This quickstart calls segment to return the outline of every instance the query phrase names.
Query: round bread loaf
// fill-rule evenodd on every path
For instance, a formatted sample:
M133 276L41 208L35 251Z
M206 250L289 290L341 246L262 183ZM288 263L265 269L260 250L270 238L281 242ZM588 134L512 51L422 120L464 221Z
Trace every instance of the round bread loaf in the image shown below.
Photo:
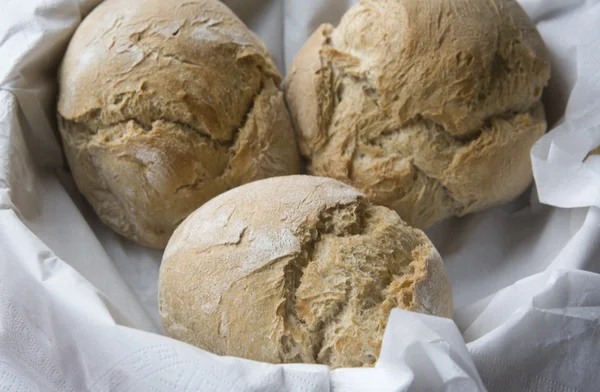
M211 198L231 188L257 179L299 172L299 158L282 92L278 88L281 78L264 46L227 7L216 0L132 0L128 1L106 0L85 18L71 40L59 73L58 119L65 152L77 185L104 222L119 233L147 246L163 249L175 227L190 213Z
M384 207L372 205L359 191L334 179L305 176L289 176L263 180L242 186L214 198L189 216L177 229L167 245L160 270L159 287L159 309L165 331L170 336L218 354L235 356L274 363L300 362L325 364L334 367L373 366L378 356L390 309L397 307L438 316L451 317L453 309L450 285L440 256L424 233L405 224L396 213Z
M423 228L450 216L461 216L513 199L526 189L532 180L530 148L546 129L544 110L540 98L550 76L549 63L543 59L544 44L534 25L515 0L362 0L345 14L337 28L324 24L312 35L291 64L286 81L286 98L296 130L301 153L308 159L310 173L336 178L357 187L375 202L395 209L408 224Z

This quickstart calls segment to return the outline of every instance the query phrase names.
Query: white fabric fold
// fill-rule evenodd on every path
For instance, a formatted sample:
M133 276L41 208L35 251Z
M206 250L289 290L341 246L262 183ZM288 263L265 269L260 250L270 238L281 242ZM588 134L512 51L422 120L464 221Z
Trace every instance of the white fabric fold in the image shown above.
M536 23L547 44L554 75L544 97L552 129L531 150L536 187L515 202L460 219L451 219L427 231L445 260L453 288L456 311L455 321L393 310L386 330L380 358L375 368L332 370L316 365L274 365L215 355L162 336L156 307L157 277L161 254L125 240L101 224L73 184L63 158L55 124L56 70L72 32L98 0L8 0L3 3L0 19L0 259L0 388L19 391L366 391L444 390L451 391L575 391L594 390L600 383L596 358L600 348L600 261L597 256L600 245L600 156L587 156L600 142L600 34L600 2L595 0L522 0L524 7ZM227 0L227 4L263 39L283 72L298 49L320 23L335 23L356 0Z

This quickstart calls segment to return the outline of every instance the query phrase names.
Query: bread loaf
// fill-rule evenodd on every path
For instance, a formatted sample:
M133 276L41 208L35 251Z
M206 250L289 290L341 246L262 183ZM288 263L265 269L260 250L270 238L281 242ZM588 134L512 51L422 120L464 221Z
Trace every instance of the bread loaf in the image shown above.
M540 97L550 75L549 63L543 59L544 44L534 25L515 0L361 0L344 15L338 27L323 25L313 34L295 58L289 69L285 84L286 98L296 130L301 152L307 159L310 173L335 178L355 186L376 202L396 210L409 224L423 228L450 216L460 216L512 200L527 188L533 178L529 153L533 144L546 131L546 122Z
M191 214L177 229L167 245L160 270L159 287L159 309L165 332L170 336L218 354L235 356L274 363L304 362L325 364L334 367L373 366L379 353L383 334L391 308L397 307L438 316L451 317L453 308L450 285L440 256L424 233L405 224L396 213L384 207L372 205L358 190L332 179L306 176L289 176L263 180L242 186L216 197Z
M264 46L229 9L217 0L127 0L105 0L84 19L71 40L59 73L58 119L65 152L77 186L105 223L123 235L147 246L163 249L176 226L190 213L211 198L231 188L256 179L299 172L299 160L290 121L279 87L281 78Z

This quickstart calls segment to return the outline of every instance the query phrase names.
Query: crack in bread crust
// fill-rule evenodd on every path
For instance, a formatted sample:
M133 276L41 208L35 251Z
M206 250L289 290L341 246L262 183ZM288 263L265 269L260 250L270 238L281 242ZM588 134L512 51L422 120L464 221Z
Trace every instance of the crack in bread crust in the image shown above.
M325 55L329 50L356 59L357 63L360 64L360 59L335 47L331 41L331 34L333 30L333 25L331 28L324 31L326 38L323 47L319 52L319 57L321 64L321 72L331 75L329 85L331 90L337 93L332 95L336 97L332 102L332 106L328 111L332 113L328 116L329 120L325 125L327 130L329 130L331 119L340 103L344 98L341 93L344 85L360 83L364 85L363 89L366 97L381 110L379 114L388 119L395 118L381 109L380 100L384 99L378 89L365 74L349 73L344 72L344 67L336 65L334 61ZM421 113L419 113L399 124L397 128L387 131L381 135L388 133L401 132L403 128L411 124L417 124L420 122L429 122L435 124L438 130L446 134L457 142L457 144L469 144L475 140L480 136L482 128L486 128L492 119L497 118L508 118L520 114L528 113L538 103L536 102L526 108L518 110L510 109L493 113L484 118L480 127L474 129L466 135L456 135L449 131L441 124ZM317 147L312 154L317 154L325 149L330 139L326 138L326 143Z
M232 139L226 142L222 141L215 138L208 132L185 122L169 120L161 118L154 120L150 126L141 123L138 118L134 117L108 124L104 124L91 128L86 123L91 120L93 122L101 117L101 108L92 109L89 113L76 120L69 120L62 118L63 124L67 124L74 129L78 130L82 129L91 131L88 143L94 140L104 130L121 126L125 127L129 123L133 123L147 132L152 132L158 123L175 125L180 129L195 133L200 138L210 143L216 148L228 148L229 162L217 177L224 177L230 168L230 163L237 153L233 148L236 144L241 131L245 128L248 120L251 116L257 100L265 90L265 84L261 83L258 93L254 95L241 124L232 133ZM176 194L183 189L193 189L198 187L204 180L198 177L194 181L177 187L174 192ZM79 142L76 148L81 148L85 145L84 142ZM123 132L120 136L124 136Z
M164 248L177 223L207 201L233 187L262 178L292 174L299 172L299 160L288 114L279 87L281 76L263 43L221 2L210 0L165 2L161 0L137 1L125 7L117 0L107 0L94 9L81 23L70 41L58 73L59 90L57 106L59 127L68 161L78 187L104 222L123 235L143 245L159 249Z
M284 269L285 288L284 319L284 333L281 337L279 358L284 363L294 362L317 363L338 367L341 361L350 361L345 364L353 363L353 359L340 359L340 354L335 347L336 337L345 320L355 318L355 313L367 310L390 313L391 307L400 306L407 309L413 309L415 299L412 293L413 287L423 276L416 276L413 260L414 245L408 249L406 256L387 261L389 270L383 276L373 275L369 265L361 264L366 270L361 273L364 278L357 278L352 270L352 265L338 271L344 281L339 289L344 293L339 294L324 313L313 314L312 308L323 304L315 297L305 297L305 290L315 291L304 286L305 271L315 267L312 263L323 263L318 249L326 242L355 238L358 242L368 228L372 206L363 198L354 203L335 206L321 212L316 221L308 227L301 228L305 238L301 246L301 253L286 262ZM367 364L373 365L377 357L382 337L375 335L369 338L374 342L375 349L363 347L367 360ZM380 288L369 294L361 292L365 289L355 279L370 279L375 286ZM360 303L366 294L373 302L368 305ZM399 280L403 282L401 290L392 290ZM388 308L383 304L388 302L395 304ZM344 222L348 226L340 226L340 222ZM327 293L314 293L322 296ZM299 298L299 290L303 292Z
M102 109L98 108L93 109L75 120L69 120L59 115L65 149L70 151L71 156L76 155L80 160L87 156L91 160L93 154L89 151L92 145L104 148L128 135L128 126L142 130L149 135L157 129L164 129L165 126L174 128L165 132L181 131L192 134L199 138L197 142L206 143L214 152L220 156L219 160L226 159L226 163L217 167L210 177L196 173L195 177L173 188L173 194L176 195L185 190L195 191L208 181L212 182L221 181L227 189L237 185L231 178L232 162L247 142L239 142L241 134L246 130L248 122L254 115L258 100L269 99L273 87L262 82L258 93L254 95L241 124L233 131L230 141L222 141L212 137L210 133L185 122L168 120L161 118L154 120L150 125L144 125L138 118L134 117L109 124L103 124L99 121L102 116ZM106 220L103 213L99 214L102 220L123 235L144 243L138 236L136 225L128 224L124 227L126 221L131 219L129 209L124 201L119 197L111 197L111 205L123 212L123 217L119 218L119 227ZM107 196L114 194L107 182L98 180L93 187L95 192ZM143 173L147 173L149 163L145 163L136 158L134 160L145 168ZM94 204L96 208L105 202L98 199ZM118 159L124 159L128 154L120 154ZM162 232L163 228L156 228L156 232ZM87 189L79 184L79 189ZM91 195L86 193L87 197L94 199ZM104 132L109 130L111 134Z
M258 92L254 94L242 121L239 126L235 127L232 133L232 137L229 141L224 141L214 138L210 132L186 122L166 119L160 117L152 120L152 124L147 124L143 122L137 117L133 116L111 123L104 123L100 120L102 116L102 107L93 108L79 117L70 119L58 114L64 124L68 124L74 129L88 131L83 134L95 135L103 130L121 125L125 125L130 122L133 122L143 129L148 132L152 131L156 122L161 122L176 125L184 129L195 133L199 136L219 146L230 147L235 145L240 132L245 126L254 109L257 100L266 89L265 83L261 82Z
M302 277L306 268L314 259L315 248L324 235L328 234L343 237L362 234L364 229L362 215L367 203L364 199L360 199L356 202L332 207L320 213L316 221L308 228L303 227L299 230L305 232L305 239L301 244L301 253L288 262L284 271L286 293L284 322L287 330L291 324L307 325L297 314L296 301L296 293L301 283ZM289 334L284 334L281 339L282 352L280 354L281 360L285 362L318 362L318 358L324 338L323 333L326 324L319 323L320 327L314 330L308 329L310 343L312 347L311 358L306 358L301 354L290 358L286 357L302 342L297 342ZM333 224L334 214L352 209L357 219L340 232L335 232L336 228ZM340 308L336 314L344 310Z
M452 313L450 287L441 258L423 232L407 226L396 213L384 207L374 205L353 188L331 179L308 176L288 176L253 182L221 195L197 210L176 230L166 250L161 267L160 292L163 322L169 335L222 355L231 355L273 363L319 363L334 367L373 366L380 352L383 334L391 309L398 307L449 318ZM179 323L189 328L178 328Z
M436 215L445 211L460 216L509 201L525 190L532 179L527 150L545 130L545 119L540 115L541 93L549 77L549 65L542 54L543 41L522 9L511 1L498 0L473 6L466 0L460 0L452 11L445 2L409 0L401 3L391 1L362 2L350 8L337 26L322 25L309 39L293 61L286 83L286 94L299 137L302 153L312 174L329 176L350 184L365 192L376 202L392 207L413 225L424 228L448 216ZM410 203L393 197L395 192L402 195L410 185L406 183L403 171L385 161L386 156L389 160L411 160L430 181L422 192L442 186L452 198L425 195L427 199L448 200L452 205L432 205L429 218L410 221L411 212L397 206L410 207ZM440 7L439 20L421 8ZM447 171L423 161L445 161ZM387 139L397 140L380 150L369 147L386 144ZM480 30L484 37L476 40L468 34ZM436 133L429 140L423 141L419 133ZM481 174L487 165L493 174L487 177ZM492 12L503 3L503 13ZM374 186L374 180L381 180L382 188ZM464 21L465 27L452 26ZM332 75L328 81L323 75ZM410 137L404 135L415 130ZM313 106L325 108L318 111ZM417 138L423 145L415 144Z

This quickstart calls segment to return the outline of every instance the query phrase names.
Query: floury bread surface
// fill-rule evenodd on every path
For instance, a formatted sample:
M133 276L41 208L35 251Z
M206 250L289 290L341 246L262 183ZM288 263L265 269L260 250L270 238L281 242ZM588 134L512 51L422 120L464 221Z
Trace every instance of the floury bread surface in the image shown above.
M286 80L286 98L296 130L301 153L308 159L310 172L316 175L329 176L353 185L367 194L374 202L393 208L410 224L422 229L449 216L460 216L511 200L525 190L533 178L529 153L533 144L546 130L544 111L540 98L550 75L549 63L543 59L544 44L534 25L515 0L362 0L345 14L338 27L323 25L312 35L291 64Z
M279 87L281 78L264 46L229 9L216 0L121 0L107 0L102 3L82 22L69 45L59 75L58 119L65 151L76 183L103 221L118 232L144 245L162 249L177 225L190 213L209 199L231 188L260 178L297 173L299 169L299 160L290 121Z
M405 224L393 210L372 204L356 189L333 179L307 176L288 176L257 181L229 191L211 200L189 216L177 229L167 245L161 266L159 282L159 310L165 331L170 336L218 354L235 356L275 363L301 362L326 364L332 367L373 366L378 356L387 319L392 308L397 307L438 316L451 317L453 309L450 285L440 256L424 233Z

